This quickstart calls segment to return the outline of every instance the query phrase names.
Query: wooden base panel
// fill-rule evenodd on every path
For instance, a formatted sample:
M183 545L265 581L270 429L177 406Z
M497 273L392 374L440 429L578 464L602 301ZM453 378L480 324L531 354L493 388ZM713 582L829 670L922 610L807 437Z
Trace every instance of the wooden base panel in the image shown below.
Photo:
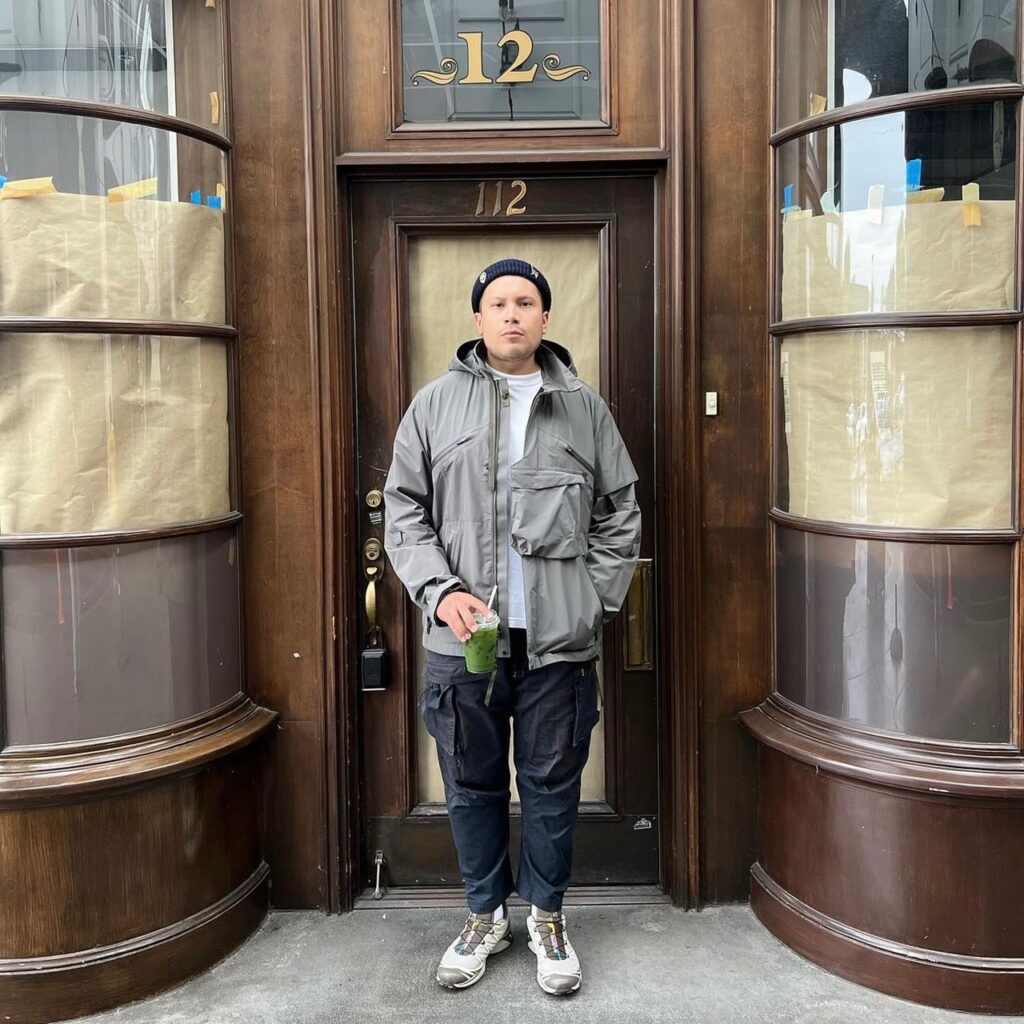
M269 869L264 863L243 885L213 906L170 927L117 944L78 953L16 961L0 961L0 1019L11 1024L45 1024L107 1010L149 996L180 983L205 970L229 954L256 930L267 913Z
M912 947L855 930L812 909L778 886L757 863L751 871L751 907L758 918L769 931L802 956L829 971L858 984L911 1001L941 1008L993 1014L1024 1014L1024 959L971 957Z

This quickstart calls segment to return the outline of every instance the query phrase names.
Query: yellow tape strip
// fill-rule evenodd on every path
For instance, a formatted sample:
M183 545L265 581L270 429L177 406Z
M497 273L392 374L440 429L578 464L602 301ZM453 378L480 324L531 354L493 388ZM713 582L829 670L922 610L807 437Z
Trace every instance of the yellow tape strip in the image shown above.
M21 198L53 193L57 191L54 185L52 176L40 178L15 180L7 181L0 192L0 200Z
M156 194L158 189L158 179L154 177L129 183L108 189L108 201L113 202L121 202L145 197Z
M827 98L819 94L813 93L810 96L809 111L809 116L815 116L824 112L827 105Z
M209 93L211 108L211 123L214 125L219 125L221 116L219 94L216 90Z
M215 195L221 199L221 209L226 211L227 203L227 190L225 184L222 182L218 182L216 186Z
M216 0L206 0L206 5L205 3L206 8L216 8Z
M980 189L978 183L969 183L964 185L962 189L963 211L963 221L965 226L970 227L981 226Z

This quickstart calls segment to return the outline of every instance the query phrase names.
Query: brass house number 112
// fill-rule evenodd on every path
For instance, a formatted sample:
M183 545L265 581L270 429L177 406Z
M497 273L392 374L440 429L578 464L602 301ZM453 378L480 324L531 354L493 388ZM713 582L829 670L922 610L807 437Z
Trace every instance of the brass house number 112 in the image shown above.
M520 29L514 29L504 34L497 44L500 48L513 43L517 46L517 54L511 64L495 79L489 78L484 72L484 37L482 32L460 32L457 37L464 41L467 49L466 73L458 81L458 85L515 84L533 82L541 65L546 76L553 81L560 82L582 74L584 82L591 78L591 71L583 65L562 66L560 57L556 54L550 54L543 58L540 65L534 63L527 67L535 44L529 33ZM440 60L440 71L421 70L412 75L412 83L418 86L420 78L435 85L449 85L456 80L460 69L459 63L450 56Z

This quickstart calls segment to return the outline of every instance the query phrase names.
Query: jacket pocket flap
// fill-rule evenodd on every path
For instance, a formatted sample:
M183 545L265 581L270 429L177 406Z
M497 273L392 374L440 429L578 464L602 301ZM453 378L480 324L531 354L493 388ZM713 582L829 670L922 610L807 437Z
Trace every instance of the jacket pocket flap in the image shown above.
M583 474L562 469L550 468L513 467L511 471L511 481L513 489L538 490L575 485L583 485L587 482Z

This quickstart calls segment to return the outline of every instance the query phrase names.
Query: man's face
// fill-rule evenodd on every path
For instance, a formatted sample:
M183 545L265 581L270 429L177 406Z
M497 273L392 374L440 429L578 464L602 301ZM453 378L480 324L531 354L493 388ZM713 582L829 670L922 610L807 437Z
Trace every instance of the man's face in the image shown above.
M498 369L513 372L534 368L534 355L542 340L548 321L548 313L543 310L541 295L536 285L528 279L514 276L503 276L497 278L486 287L481 297L479 313L474 314L476 323L487 350L489 359Z

